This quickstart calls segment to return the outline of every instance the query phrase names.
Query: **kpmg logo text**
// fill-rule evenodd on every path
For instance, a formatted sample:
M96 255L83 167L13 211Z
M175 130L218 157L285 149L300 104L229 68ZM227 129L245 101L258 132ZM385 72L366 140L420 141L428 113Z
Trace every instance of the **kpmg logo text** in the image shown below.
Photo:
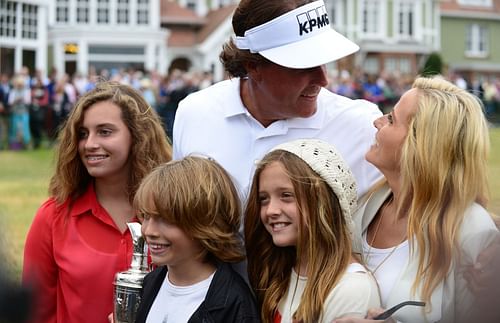
M319 7L300 14L296 16L298 21L299 29L299 36L313 32L315 29L318 30L329 25L329 20L328 15L326 11L326 7L324 5Z

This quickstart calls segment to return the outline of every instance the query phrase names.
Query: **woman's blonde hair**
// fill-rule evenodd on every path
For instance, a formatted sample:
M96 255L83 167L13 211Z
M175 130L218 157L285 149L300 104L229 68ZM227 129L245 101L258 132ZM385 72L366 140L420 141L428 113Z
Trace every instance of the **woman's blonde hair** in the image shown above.
M55 171L50 181L49 193L60 205L68 199L74 200L84 193L92 179L80 158L78 153L79 133L85 111L91 106L99 102L108 101L113 103L120 107L122 114L122 118L131 133L132 145L129 158L131 165L127 190L131 203L142 178L156 166L171 159L171 146L168 141L160 120L153 108L143 99L142 95L131 87L117 82L102 82L97 84L96 88L83 95L74 106L58 136L58 144L56 150L56 162Z
M292 153L280 149L267 154L259 164L254 175L245 213L245 244L247 252L249 280L256 294L259 303L263 322L272 322L280 300L283 298L290 284L290 277L293 267L303 259L307 259L307 284L299 306L294 315L295 320L306 323L320 320L326 298L337 283L349 264L351 253L351 240L346 221L342 213L338 199L326 182L301 159ZM281 162L293 185L300 218L297 247L276 247L273 243L271 235L265 230L260 217L261 207L259 197L259 176L268 165L275 162Z
M160 217L169 223L177 226L190 237L200 242L204 250L199 256L211 261L237 262L244 260L244 251L241 239L238 234L240 225L241 211L240 198L230 176L220 165L213 160L202 157L189 156L180 160L167 163L155 168L142 182L134 199L134 207L137 211L140 218L142 214Z
M408 210L408 237L415 237L419 252L419 262L417 276L413 286L413 292L421 282L423 300L429 300L432 292L447 275L458 250L457 241L465 210L475 201L485 207L488 201L489 189L487 170L487 160L489 152L489 134L481 103L477 97L440 78L426 78L420 77L415 80L412 88L417 89L418 102L415 115L411 118L408 130L408 135L403 144L401 158L401 172L402 186L399 210Z

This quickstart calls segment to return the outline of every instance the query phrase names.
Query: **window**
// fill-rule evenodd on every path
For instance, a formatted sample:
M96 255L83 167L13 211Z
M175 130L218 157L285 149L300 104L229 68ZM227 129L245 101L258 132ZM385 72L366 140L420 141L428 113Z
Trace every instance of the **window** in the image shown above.
M403 74L408 74L412 73L411 66L411 62L409 58L400 58L399 61L399 71Z
M362 8L361 10L362 26L362 30L365 34L374 35L378 34L380 32L380 28L381 24L379 20L381 19L381 1L377 0L364 0L361 4Z
M137 24L142 25L147 25L149 22L149 0L138 0L137 3Z
M327 4L327 8L330 8L329 16L330 20L330 24L337 28L344 27L346 26L341 26L342 24L341 15L342 11L341 2L337 0L332 0Z
M125 55L123 54L132 55L144 55L145 51L144 47L128 46L106 46L92 45L94 46L89 46L88 50L89 54L110 55Z
M9 37L16 37L16 17L17 3L15 2L4 0L0 0L0 36Z
M231 4L232 0L219 0L219 6L220 8L227 5Z
M461 5L472 6L476 6L491 7L492 5L492 1L490 0L458 0L458 3Z
M366 73L371 74L375 74L379 73L379 69L380 69L379 65L379 61L377 57L368 57L364 60L363 65L363 69Z
M128 24L129 22L129 0L118 0L117 3L117 23L120 24Z
M38 8L36 5L24 4L22 6L22 38L31 39L37 39L37 16Z
M77 23L83 23L85 24L89 22L89 0L77 0L77 8L76 13L77 15L76 20L77 18Z
M397 4L396 11L396 17L397 21L396 23L397 29L395 32L395 34L404 39L411 39L415 37L415 4L409 1L402 1Z
M196 10L196 1L194 0L187 0L186 3L186 8L187 8L194 11Z
M105 24L109 23L109 15L110 11L109 7L110 5L109 0L98 0L97 5L97 23L100 24Z
M57 0L56 3L56 22L61 23L67 23L69 20L69 0Z
M488 31L487 27L476 24L472 24L467 26L466 33L466 56L475 57L483 57L487 56L488 52Z

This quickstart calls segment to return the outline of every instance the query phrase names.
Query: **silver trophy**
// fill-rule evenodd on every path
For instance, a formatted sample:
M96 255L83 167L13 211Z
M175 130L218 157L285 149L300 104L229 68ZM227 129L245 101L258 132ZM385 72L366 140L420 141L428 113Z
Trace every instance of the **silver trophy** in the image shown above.
M133 248L133 254L130 269L126 271L117 273L115 277L114 308L114 323L134 323L141 300L141 292L144 276L148 273L147 254L147 245L141 233L141 224L136 222L127 223L132 236Z

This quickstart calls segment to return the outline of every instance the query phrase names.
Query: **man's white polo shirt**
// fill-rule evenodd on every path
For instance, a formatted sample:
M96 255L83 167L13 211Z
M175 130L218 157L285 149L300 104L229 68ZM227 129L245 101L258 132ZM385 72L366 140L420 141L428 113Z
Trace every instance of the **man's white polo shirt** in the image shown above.
M323 88L318 97L318 105L316 113L308 118L294 118L277 121L265 128L248 112L241 100L239 77L229 80L223 81L205 89L191 94L179 104L174 125L173 138L174 160L192 154L210 156L222 165L233 177L244 201L247 194L255 168L255 162L261 158L273 147L281 143L300 138L319 138L332 144L340 151L356 178L358 186L358 195L365 193L368 189L381 175L377 169L366 161L364 156L373 142L376 130L372 122L382 114L376 105L364 100L354 100L334 94Z

